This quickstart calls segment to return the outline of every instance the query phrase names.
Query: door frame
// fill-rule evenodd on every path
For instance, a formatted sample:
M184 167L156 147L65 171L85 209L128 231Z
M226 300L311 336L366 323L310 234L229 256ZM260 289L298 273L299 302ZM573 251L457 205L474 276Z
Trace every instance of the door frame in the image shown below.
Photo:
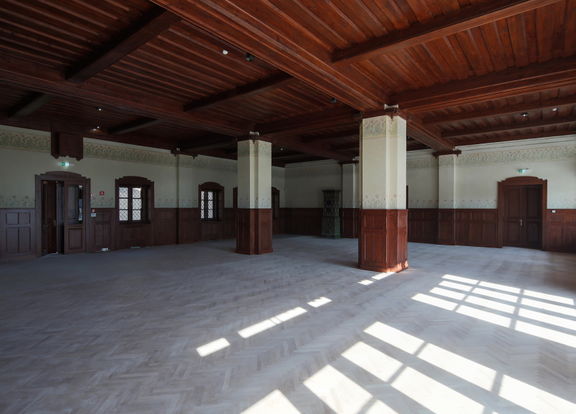
M541 209L542 213L541 220L541 249L545 250L546 219L547 209L547 180L532 176L518 176L516 177L511 177L498 182L498 195L497 204L498 226L498 247L503 247L504 219L506 202L506 190L511 187L516 186L526 186L528 185L541 187Z
M35 253L37 257L42 256L42 225L41 221L42 209L42 181L59 181L65 183L75 183L83 185L84 194L83 213L84 219L82 223L83 233L83 240L84 252L88 251L87 243L90 239L88 234L90 230L90 206L91 200L90 179L76 173L61 171L51 171L41 174L35 175L35 212L36 220ZM65 245L65 235L63 242Z

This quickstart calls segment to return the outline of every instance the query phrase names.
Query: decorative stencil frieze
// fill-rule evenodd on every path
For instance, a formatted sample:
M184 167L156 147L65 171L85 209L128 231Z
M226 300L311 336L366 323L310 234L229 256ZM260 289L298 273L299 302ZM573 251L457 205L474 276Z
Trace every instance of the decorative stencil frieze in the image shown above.
M128 147L122 147L114 145L96 144L97 143L86 142L84 145L84 157L102 159L126 162L133 162L159 165L176 166L176 161L175 156L171 154Z
M31 132L19 132L1 129L0 132L0 147L11 149L23 150L41 152L50 152L50 135L45 133Z
M491 199L469 200L465 200L459 199L461 200L456 200L456 208L477 208L481 209L486 208L497 208L497 199Z
M481 164L506 163L520 161L549 161L567 159L576 159L576 144L570 144L559 146L545 146L534 148L525 149L507 150L479 152L464 152L456 158L456 163L460 165Z
M434 168L438 166L438 161L435 157L431 156L430 157L414 158L407 158L407 168L411 169L415 169Z
M8 196L0 195L0 208L34 208L35 206L34 199L28 196Z
M431 200L409 199L409 208L438 208L438 200L436 199Z
M375 117L369 118L362 120L362 138L367 138L380 137L385 134L386 125L386 121L384 116L379 116Z

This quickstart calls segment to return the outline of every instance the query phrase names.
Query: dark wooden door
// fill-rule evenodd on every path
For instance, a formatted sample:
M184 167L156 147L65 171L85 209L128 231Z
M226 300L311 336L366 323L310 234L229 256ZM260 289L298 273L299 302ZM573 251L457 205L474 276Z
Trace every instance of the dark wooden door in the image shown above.
M62 183L55 181L42 181L41 205L42 213L41 229L42 235L42 254L61 253L62 249Z
M85 242L84 213L84 185L72 182L65 182L64 187L64 253L75 253L85 251L84 240Z
M504 245L521 247L540 248L542 244L542 193L541 186L533 185L535 186L526 185L528 186L510 186L506 189L505 198L504 233Z

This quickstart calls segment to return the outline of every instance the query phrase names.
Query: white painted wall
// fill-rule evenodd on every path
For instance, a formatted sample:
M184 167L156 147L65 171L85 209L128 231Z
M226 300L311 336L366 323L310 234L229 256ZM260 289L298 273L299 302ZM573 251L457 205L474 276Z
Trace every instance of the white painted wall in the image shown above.
M116 143L85 138L84 158L79 161L68 158L55 159L49 154L50 142L49 133L2 126L0 130L0 208L34 208L35 175L51 171L68 171L80 174L91 179L92 207L97 208L115 207L115 179L125 176L142 176L154 182L155 194L155 207L176 207L179 199L179 207L196 207L198 203L198 185L208 181L213 181L225 186L225 207L233 207L233 188L237 186L237 174L236 161L211 157L199 156L195 158L181 155L178 163L175 156L164 150ZM281 191L281 206L285 206L285 181L283 168L272 167L272 185ZM65 169L58 164L62 161L69 161L72 165ZM104 191L104 197L98 194Z
M342 181L341 178L341 167L338 161L317 161L288 164L285 168L286 186L286 207L297 208L323 208L323 190L332 189L341 190Z
M523 175L516 171L521 168L528 168L527 176L534 176L548 180L548 209L576 208L576 135L571 136L515 141L459 147L463 153L456 158L455 187L456 200L454 208L497 208L497 183L507 178ZM408 168L407 173L409 189L409 200L410 208L434 208L438 206L438 163L429 151L415 151L408 154Z

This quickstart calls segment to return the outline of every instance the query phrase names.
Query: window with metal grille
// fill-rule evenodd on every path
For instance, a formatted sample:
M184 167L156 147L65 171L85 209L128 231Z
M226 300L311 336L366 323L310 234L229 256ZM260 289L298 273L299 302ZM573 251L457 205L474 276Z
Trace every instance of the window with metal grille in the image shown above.
M218 198L218 192L213 190L202 190L200 198L200 207L201 219L206 220L218 220L218 205L219 207Z
M127 177L117 180L117 193L118 219L120 223L140 223L149 222L149 205L152 183L146 184L147 180L140 177Z

